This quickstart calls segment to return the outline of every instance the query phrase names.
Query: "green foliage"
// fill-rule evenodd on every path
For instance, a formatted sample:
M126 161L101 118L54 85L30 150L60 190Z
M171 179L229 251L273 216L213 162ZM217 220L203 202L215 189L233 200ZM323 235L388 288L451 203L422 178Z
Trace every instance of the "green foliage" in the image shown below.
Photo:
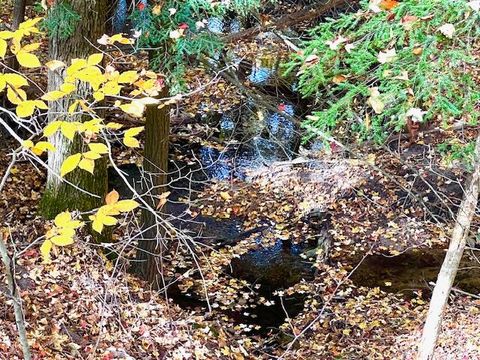
M480 12L472 10L466 1L446 0L403 0L391 12L383 11L376 13L369 9L369 3L363 0L361 12L341 15L338 19L329 19L311 31L311 40L304 42L304 51L293 56L292 60L286 67L287 72L298 71L299 89L303 96L316 96L318 110L304 123L312 137L317 132L327 134L339 128L359 139L373 139L380 142L392 131L398 131L405 125L408 109L416 108L426 111L423 120L441 119L443 126L450 124L454 118L464 117L471 123L478 121L475 106L480 98L480 91L468 69L476 64L471 52L475 39L480 36ZM384 110L375 112L368 103L370 89L377 87ZM395 48L396 56L394 60L382 63L378 60L379 53ZM438 29L446 24L454 24L455 32L450 39ZM346 39L335 50L330 43L341 37Z
M467 170L472 171L473 169L473 164L475 153L475 142L470 142L466 144L461 143L457 141L450 141L437 145L439 151L442 155L447 163L450 163L457 160L459 161L467 167Z
M260 0L233 0L227 3L215 3L205 0L188 0L186 1L167 1L160 6L153 4L141 10L137 9L132 15L132 20L138 30L142 30L142 35L139 40L139 46L151 51L151 64L154 69L164 73L169 84L171 93L177 93L185 89L185 70L189 64L194 64L203 57L212 58L223 46L221 36L208 31L206 24L210 17L217 17L221 18L227 14L237 14L244 17L260 5ZM174 38L178 31L182 32L180 37Z
M63 1L58 3L49 10L47 16L42 24L44 31L45 29L50 37L57 37L57 36L61 39L66 39L73 35L76 29L76 24L80 21L81 17L72 7L68 2Z

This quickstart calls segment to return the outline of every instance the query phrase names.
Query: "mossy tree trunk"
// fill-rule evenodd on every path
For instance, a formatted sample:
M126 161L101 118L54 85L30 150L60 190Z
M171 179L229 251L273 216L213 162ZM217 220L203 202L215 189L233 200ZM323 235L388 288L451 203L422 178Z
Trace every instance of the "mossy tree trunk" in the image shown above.
M156 105L146 107L146 114L144 160L144 169L147 181L147 185L151 190L145 198L148 203L153 209L157 208L159 197L165 190L167 181L168 165L170 118L169 107L165 106L159 109ZM139 249L137 254L138 266L138 271L140 275L157 289L161 287L162 260L162 255L165 249L165 233L164 229L156 217L152 212L145 209L142 214L142 220L143 230L142 239L139 243ZM168 93L166 87L160 97L165 97Z
M48 164L50 168L48 175L46 191L42 200L41 209L44 215L50 218L65 210L75 210L86 211L100 206L103 202L107 189L107 159L103 158L95 161L95 170L93 175L83 170L77 169L66 176L66 180L76 185L78 189L58 177L61 166L66 157L75 153L85 151L85 145L78 133L72 143L58 131L50 140L56 148L55 152L49 154ZM71 0L69 2L74 11L80 16L80 20L74 24L75 30L71 36L66 37L57 31L50 37L49 48L49 58L63 61L68 64L75 58L85 58L96 51L89 42L93 43L104 34L107 0ZM83 115L68 115L68 106L76 99L87 98L91 91L90 87L84 83L79 83L77 91L69 96L50 103L48 118L50 122L58 120L67 121L82 121L91 120L91 116ZM48 71L48 91L57 90L64 81L65 71ZM67 0L62 0L65 4Z

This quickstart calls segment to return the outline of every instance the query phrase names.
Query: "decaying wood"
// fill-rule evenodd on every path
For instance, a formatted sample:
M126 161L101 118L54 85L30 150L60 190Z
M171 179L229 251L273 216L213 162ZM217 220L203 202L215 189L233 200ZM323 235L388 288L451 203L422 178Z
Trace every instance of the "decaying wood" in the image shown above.
M419 350L417 356L417 360L428 360L432 359L438 336L441 328L442 316L447 304L448 299L465 247L471 224L477 204L478 198L480 175L480 135L478 135L476 143L475 153L474 170L457 214L457 217L451 238L450 244L443 263L431 298L430 305L419 346Z
M225 37L226 42L234 42L250 38L262 32L272 30L281 30L302 22L314 19L339 6L341 6L349 3L349 1L343 0L329 0L325 3L321 4L317 3L299 11L284 16L275 21L271 24L265 25L261 25L254 27L235 33L229 35Z

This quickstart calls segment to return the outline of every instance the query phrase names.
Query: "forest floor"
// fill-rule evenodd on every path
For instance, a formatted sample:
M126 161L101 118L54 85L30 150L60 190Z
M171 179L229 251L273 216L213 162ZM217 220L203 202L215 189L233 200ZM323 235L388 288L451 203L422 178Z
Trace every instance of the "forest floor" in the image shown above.
M211 313L205 304L185 306L154 290L129 271L128 260L134 255L133 246L125 255L112 260L103 255L113 248L120 249L128 239L131 224L122 225L115 233L116 244L94 244L86 233L73 246L57 249L51 264L43 264L39 250L40 240L52 223L38 215L37 210L45 182L45 171L27 162L17 162L0 197L0 235L12 251L16 250L15 274L23 302L30 344L35 359L158 359L308 359L413 359L428 306L430 282L440 265L441 257L429 260L434 252L442 254L447 243L452 221L438 221L447 217L448 208L457 206L465 173L461 167L446 166L433 147L449 134L432 131L408 149L404 144L373 150L357 149L356 154L309 152L296 163L289 161L258 168L249 174L249 181L235 179L207 183L189 205L190 216L202 215L224 223L234 219L241 221L243 231L254 233L213 250L206 250L202 243L197 244L199 267L195 266L186 248L180 248L170 257L166 274L177 283L180 290L201 298L205 290L209 295ZM234 277L226 270L241 256L260 248L269 249L280 240L292 247L316 239L319 232L327 233L332 243L328 262L322 262L322 251L305 252L297 260L311 263L313 271L287 288L275 291L271 298L260 297L254 282ZM465 288L461 286L452 294L436 352L436 359L480 359L480 322L479 299L457 291L480 292L480 285L467 276ZM239 103L245 93L221 79L204 92L180 105L179 118L212 112L223 112ZM0 359L21 359L21 354L10 300L0 291ZM212 132L209 124L180 123L173 128L172 140L224 148L225 144L215 136L204 137ZM259 305L266 312L268 307L287 311L282 302L296 297L302 299L302 310L293 316L278 314L285 321L276 327L265 327L244 315ZM257 54L266 43L256 39L235 49L239 55ZM140 163L140 155L130 151L118 151L115 158L119 164ZM8 141L0 153L0 177L8 166L14 145ZM382 268L413 260L413 273L404 268L384 273ZM171 158L193 163L195 159L187 152L173 153ZM475 272L475 249L464 256L470 259L467 272ZM205 75L200 67L190 73L193 80ZM435 193L445 194L446 205L437 200ZM145 66L144 59L136 59L134 67ZM474 138L475 130L465 131L465 137ZM321 214L317 224L311 213ZM46 81L38 74L39 85ZM6 286L2 276L1 291ZM258 242L258 230L263 238Z

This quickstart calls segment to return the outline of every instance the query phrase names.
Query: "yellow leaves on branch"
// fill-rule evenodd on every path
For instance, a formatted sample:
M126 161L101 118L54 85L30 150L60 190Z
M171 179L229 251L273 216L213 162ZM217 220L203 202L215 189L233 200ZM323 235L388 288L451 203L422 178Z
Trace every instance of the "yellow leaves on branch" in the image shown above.
M83 225L83 222L77 220L73 220L70 212L66 211L59 214L55 217L54 222L55 226L46 233L46 239L41 246L40 250L44 263L48 263L51 261L50 254L53 246L65 246L73 244L74 240L75 230Z
M76 169L82 157L82 153L77 153L67 157L63 162L60 170L60 174L62 177L69 173L70 172Z
M43 152L48 151L52 151L52 152L56 150L53 144L50 143L46 141L40 141L35 144L30 140L25 140L22 145L27 149L31 150L34 154L40 156Z
M5 57L8 46L7 40L12 39L13 44L19 44L21 40L24 36L28 36L34 33L41 33L35 25L43 18L37 17L39 18L30 19L20 24L18 29L14 32L10 31L0 31L0 56L2 59ZM28 53L39 47L35 44L32 44L31 49L33 50L27 51ZM22 61L29 63L29 60L22 57ZM28 54L26 58L30 58L30 62L32 59ZM23 67L24 65L20 61L19 62Z
M99 143L89 143L88 146L90 150L84 153L78 153L71 155L65 159L61 166L60 173L62 177L76 169L77 167L90 173L93 174L95 165L94 161L98 159L103 155L109 153L108 148L105 144Z
M34 112L36 108L44 110L48 110L48 106L41 100L25 100L27 101L23 101L18 104L16 109L16 113L19 117L24 118L31 116Z
M144 129L143 125L142 127L135 127L127 130L124 134L124 138L123 143L128 147L136 148L134 147L140 147L140 145L139 141L134 137L144 130Z
M99 208L95 215L92 215L89 217L92 222L92 229L99 233L103 231L104 226L112 226L117 224L118 220L114 216L136 209L139 205L136 201L132 200L119 200L119 195L117 191L113 190L105 197L106 205Z
M16 57L20 65L29 68L33 68L40 67L41 63L36 55L32 54L32 52L38 49L41 43L28 44L22 47L19 40L15 39L12 40L12 44L10 48L12 52Z

